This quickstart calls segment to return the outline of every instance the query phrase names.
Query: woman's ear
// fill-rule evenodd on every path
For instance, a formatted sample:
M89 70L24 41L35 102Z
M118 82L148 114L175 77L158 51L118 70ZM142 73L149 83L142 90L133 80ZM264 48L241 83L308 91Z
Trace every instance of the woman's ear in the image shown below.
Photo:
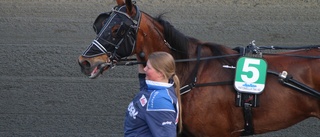
M162 74L161 75L162 79L168 79L163 71L158 72Z

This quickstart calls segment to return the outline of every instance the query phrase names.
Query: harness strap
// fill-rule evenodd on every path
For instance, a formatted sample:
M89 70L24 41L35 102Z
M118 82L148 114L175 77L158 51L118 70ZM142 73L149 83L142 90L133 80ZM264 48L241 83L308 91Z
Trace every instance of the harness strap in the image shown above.
M243 108L244 118L245 122L244 131L242 131L241 135L244 136L252 135L254 134L253 119L252 112L251 103L249 102L245 102Z
M197 82L197 78L198 70L200 62L201 54L201 50L202 48L201 47L203 46L199 45L197 47L197 60L195 68L193 71L194 79L193 83L195 84Z
M223 81L219 82L203 83L196 83L197 81L197 76L198 70L200 63L200 61L205 60L215 59L220 58L227 57L238 56L241 54L236 54L220 56L206 57L201 57L201 46L203 45L198 45L197 48L197 58L195 59L184 59L174 61L176 62L182 62L193 61L197 61L194 70L193 69L192 73L194 79L193 82L190 83L180 88L180 95L182 95L189 92L190 91L195 87L213 86L224 85L232 85L233 83L233 81ZM241 49L239 50L245 50L245 48ZM242 51L241 53L243 53Z
M279 74L279 73L269 70L268 73L271 74L278 76L279 76L279 79L281 83L285 85L295 89L299 91L309 95L318 99L320 99L320 92L316 91L315 89L311 88L304 84L300 82L295 80L292 76L287 74L287 72L285 72L285 71Z
M197 81L197 76L198 70L200 63L200 61L205 60L220 58L224 57L239 56L239 54L234 54L226 56L217 56L206 58L207 57L202 58L201 55L201 49L202 45L198 45L197 48L197 56L196 60L195 59L181 60L176 60L176 62L181 62L190 61L197 61L195 67L192 72L193 80L194 81L180 88L180 95L182 95L189 92L190 91L195 87L213 86L224 85L232 85L233 83L233 81L223 81L219 82L203 83L196 83Z
M190 91L191 89L195 87L197 80L198 69L199 67L201 55L201 47L203 46L199 45L197 47L197 59L196 57L197 61L196 64L192 72L193 80L190 84L186 85L181 88L180 89L180 95L182 95Z

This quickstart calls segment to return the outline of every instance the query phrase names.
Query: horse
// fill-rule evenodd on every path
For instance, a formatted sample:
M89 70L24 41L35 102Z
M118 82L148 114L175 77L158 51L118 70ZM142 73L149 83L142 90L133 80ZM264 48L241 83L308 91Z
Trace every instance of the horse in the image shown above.
M287 128L310 117L320 118L320 101L319 96L320 84L320 78L317 74L320 64L319 56L320 52L319 46L305 49L296 49L273 54L259 54L268 64L264 91L258 94L259 103L258 107L249 107L249 113L244 113L247 109L238 106L236 97L239 95L232 82L234 82L236 73L234 67L237 66L237 60L243 56L244 51L255 51L260 48L253 48L253 50L244 50L241 48L236 49L210 42L204 42L192 37L187 36L176 29L167 21L159 17L155 18L144 12L139 10L138 6L130 0L117 0L117 5L109 12L99 15L94 24L94 29L97 33L97 37L77 60L83 73L91 78L96 78L106 71L121 63L125 59L131 56L135 56L137 63L143 63L147 61L148 57L152 52L163 51L170 53L175 59L177 68L176 72L181 82L183 93L181 96L182 100L182 116L183 130L178 136L199 137L215 137L213 136L236 137L244 135L260 134ZM285 84L290 78L299 83L299 85ZM305 87L312 90L314 92L301 92ZM289 79L286 74L290 75Z

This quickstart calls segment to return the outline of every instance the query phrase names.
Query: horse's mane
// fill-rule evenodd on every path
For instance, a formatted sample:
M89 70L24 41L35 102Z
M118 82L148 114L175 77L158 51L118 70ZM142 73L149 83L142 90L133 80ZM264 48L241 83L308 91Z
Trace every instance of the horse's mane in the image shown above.
M177 53L173 55L175 55L177 59L184 59L189 58L188 49L189 44L190 40L189 37L188 37L176 29L175 29L173 25L172 25L167 21L163 19L162 20L162 15L161 15L154 19L163 26L164 30L164 35L165 39L170 45L173 49L174 50L172 51Z
M173 51L173 52L177 53L172 55L175 56L176 59L185 59L189 58L189 45L192 44L196 46L199 45L205 46L209 48L211 50L212 56L219 56L226 55L226 47L222 45L214 43L203 43L197 39L185 35L178 30L173 27L175 26L172 25L167 21L162 18L163 13L162 15L160 15L156 18L154 19L158 22L163 26L164 30L164 36L166 40L174 50ZM227 58L220 58L219 61L222 62L226 63L227 62L233 62L232 58L231 60Z

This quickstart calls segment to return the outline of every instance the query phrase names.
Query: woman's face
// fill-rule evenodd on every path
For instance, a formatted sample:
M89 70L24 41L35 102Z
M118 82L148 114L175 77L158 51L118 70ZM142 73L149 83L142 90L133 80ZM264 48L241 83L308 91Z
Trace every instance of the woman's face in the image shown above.
M146 79L149 80L161 82L164 80L163 74L160 72L154 69L149 60L148 59L146 66L145 68L144 66L144 70L146 74Z

